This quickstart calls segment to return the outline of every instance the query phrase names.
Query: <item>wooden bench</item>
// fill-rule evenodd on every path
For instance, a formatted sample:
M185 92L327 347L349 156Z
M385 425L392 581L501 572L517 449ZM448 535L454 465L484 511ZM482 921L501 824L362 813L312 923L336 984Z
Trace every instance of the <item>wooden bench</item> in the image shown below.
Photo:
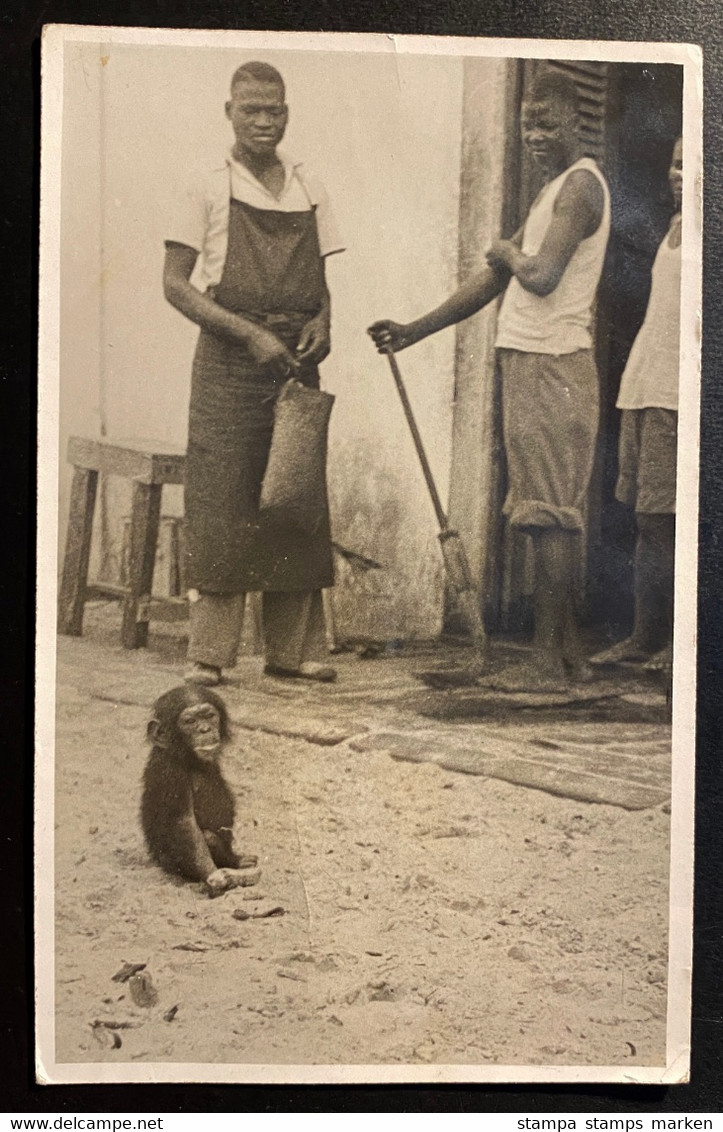
M146 647L151 616L167 621L186 616L186 599L168 599L152 607L151 592L159 529L162 489L165 484L183 484L186 452L180 447L151 441L92 439L71 436L68 447L68 462L74 466L68 530L58 605L58 632L65 635L81 636L85 602L92 597L120 598L123 602L121 640L126 649ZM99 474L120 476L133 482L128 586L87 582Z

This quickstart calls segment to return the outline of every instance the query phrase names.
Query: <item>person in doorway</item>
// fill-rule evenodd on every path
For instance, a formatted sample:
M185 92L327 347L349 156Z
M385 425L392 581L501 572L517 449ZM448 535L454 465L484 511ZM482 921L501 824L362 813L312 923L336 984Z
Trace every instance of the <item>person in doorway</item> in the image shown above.
M668 175L675 212L652 267L652 284L644 322L635 340L622 377L617 406L622 412L619 446L619 471L615 497L635 509L637 533L635 557L635 602L634 625L630 636L590 659L595 666L637 662L650 671L671 671L672 663L673 600L681 286L682 138L676 139Z
M610 205L608 186L596 163L580 153L578 95L573 81L551 70L539 75L521 106L522 139L546 180L521 229L510 239L495 240L487 254L487 265L439 307L408 325L381 319L368 329L380 351L401 350L443 328L466 319L505 292L497 322L496 346L502 381L503 429L508 472L508 492L504 509L511 525L532 535L535 553L534 640L530 658L494 676L495 685L510 690L554 689L590 675L583 659L573 602L581 573L583 517L595 452L599 413L598 378L593 354L592 311L609 237Z
M313 536L281 538L265 532L259 514L260 493L271 444L275 400L284 383L292 377L307 386L319 388L318 366L330 352L330 300L325 279L325 256L343 250L325 190L300 164L287 161L277 153L288 122L284 80L277 70L262 62L247 62L235 71L225 109L236 139L230 154L187 193L167 233L163 289L168 302L201 328L193 364L185 494L190 617L187 680L214 686L237 659L246 591L262 591L266 673L326 681L336 678L328 660L320 590L334 583L328 520Z

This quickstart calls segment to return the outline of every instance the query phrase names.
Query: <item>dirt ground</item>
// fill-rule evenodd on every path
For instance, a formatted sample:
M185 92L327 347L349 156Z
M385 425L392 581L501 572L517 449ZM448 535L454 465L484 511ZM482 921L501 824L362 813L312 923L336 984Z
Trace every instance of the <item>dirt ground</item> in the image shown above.
M665 1064L669 806L632 810L565 798L491 777L456 773L433 764L396 761L383 749L356 750L353 739L328 744L237 726L223 766L237 799L236 844L261 858L261 883L211 900L194 886L170 881L147 857L137 820L148 707L157 693L179 681L178 656L125 652L90 632L81 640L59 640L56 772L56 1058L58 1062L355 1063L657 1065ZM150 1006L134 1004L129 983L112 980L124 963L145 964L158 997ZM257 660L246 660L224 695L230 707L243 693L245 676L260 685ZM363 666L353 656L341 666L348 682L398 663L381 657ZM285 686L286 705L298 692ZM385 718L402 718L392 704Z

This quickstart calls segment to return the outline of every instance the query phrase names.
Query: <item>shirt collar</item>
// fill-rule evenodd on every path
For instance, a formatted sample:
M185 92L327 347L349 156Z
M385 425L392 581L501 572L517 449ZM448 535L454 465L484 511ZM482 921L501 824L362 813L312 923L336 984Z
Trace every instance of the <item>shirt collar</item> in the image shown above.
M261 191L273 199L278 199L248 169L245 165L234 158L232 150L229 150L226 157L226 166L232 170L234 174ZM292 161L281 152L276 152L284 168L285 177L281 197L285 193L295 172L303 165L303 161Z

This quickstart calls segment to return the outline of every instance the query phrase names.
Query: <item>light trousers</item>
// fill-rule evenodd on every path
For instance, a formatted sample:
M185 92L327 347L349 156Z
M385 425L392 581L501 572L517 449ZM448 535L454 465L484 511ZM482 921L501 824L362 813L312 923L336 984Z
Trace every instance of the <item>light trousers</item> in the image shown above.
M268 664L292 670L297 669L303 661L324 661L328 653L321 590L293 592L264 592L262 596L262 617L265 659ZM245 594L223 595L202 592L189 602L190 628L188 655L190 661L220 668L232 668L236 663L244 620Z

